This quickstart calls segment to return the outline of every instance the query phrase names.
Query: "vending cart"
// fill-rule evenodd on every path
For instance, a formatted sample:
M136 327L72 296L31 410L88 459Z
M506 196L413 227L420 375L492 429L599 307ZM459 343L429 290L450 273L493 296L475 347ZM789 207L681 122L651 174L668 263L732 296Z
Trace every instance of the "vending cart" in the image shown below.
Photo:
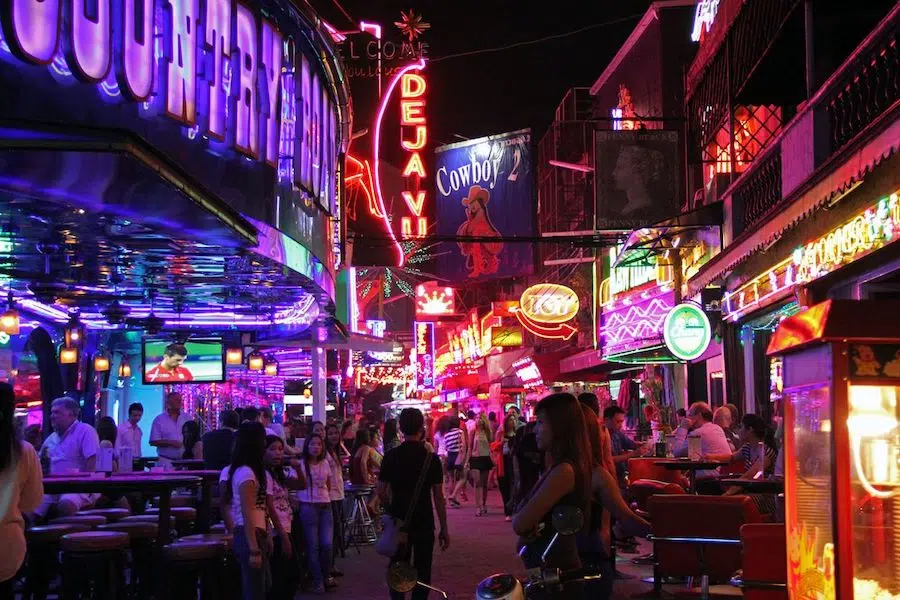
M829 300L784 320L774 333L767 354L782 359L784 414L783 464L785 483L785 517L788 564L788 589L791 600L900 600L900 538L895 532L900 525L900 430L898 426L900 387L900 302Z

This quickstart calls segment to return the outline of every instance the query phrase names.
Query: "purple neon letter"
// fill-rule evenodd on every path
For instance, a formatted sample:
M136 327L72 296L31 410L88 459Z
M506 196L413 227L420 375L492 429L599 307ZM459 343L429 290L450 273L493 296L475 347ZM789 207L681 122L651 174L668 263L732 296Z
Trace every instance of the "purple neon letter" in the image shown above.
M265 86L260 85L260 92L265 91L265 99L261 99L263 130L265 137L265 161L273 166L277 166L278 158L278 151L280 112L278 108L279 92L282 64L282 36L268 20L262 19L262 69Z
M97 0L95 14L87 15L88 4L87 0L70 0L66 5L69 28L69 35L65 45L66 51L66 62L78 78L93 83L106 79L112 55L112 41L110 37L110 13L109 0Z
M233 60L236 64L232 71L232 89L236 97L235 118L235 149L253 158L259 158L259 133L258 106L256 89L257 59L257 35L256 24L253 13L244 5L238 2L236 21L236 50Z
M115 27L114 40L117 79L120 87L130 99L140 102L144 101L149 97L153 87L154 53L153 25L154 19L154 0L114 0L113 11Z
M295 147L295 174L298 178L299 186L311 192L311 169L310 165L311 153L310 147L311 139L311 114L310 110L311 82L310 66L306 57L301 55L299 59L300 65L300 77L296 78L298 89L296 99L298 104L296 132L300 142Z
M169 0L168 5L171 17L171 46L168 50L167 62L166 111L169 116L189 126L196 124L196 66L198 17L200 12L198 0Z
M205 48L211 57L212 72L207 74L209 85L209 135L221 141L225 139L226 133L226 126L225 109L227 101L225 89L223 82L223 73L226 61L230 59L232 46L232 29L231 25L232 11L232 0L206 0Z
M321 163L322 123L321 112L322 88L318 73L314 73L312 79L310 92L311 100L310 115L311 119L310 136L309 140L311 155L311 179L312 185L310 192L321 203Z
M10 0L0 3L0 21L3 27L3 32L11 50L17 57L33 63L48 64L52 61L57 50L60 25L60 0Z

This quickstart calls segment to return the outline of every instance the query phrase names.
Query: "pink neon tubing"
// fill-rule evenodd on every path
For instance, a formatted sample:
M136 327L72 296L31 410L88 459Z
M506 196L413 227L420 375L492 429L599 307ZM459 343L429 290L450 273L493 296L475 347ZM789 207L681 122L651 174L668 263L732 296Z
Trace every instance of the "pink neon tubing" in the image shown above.
M405 256L402 248L399 243L387 218L387 213L382 193L380 178L380 144L382 120L393 91L403 75L412 70L422 70L425 66L425 60L421 58L418 62L409 64L396 73L389 85L382 98L376 118L374 140L374 153L375 186L376 198L383 215L386 228L398 251L399 258L397 267L402 267L405 263Z

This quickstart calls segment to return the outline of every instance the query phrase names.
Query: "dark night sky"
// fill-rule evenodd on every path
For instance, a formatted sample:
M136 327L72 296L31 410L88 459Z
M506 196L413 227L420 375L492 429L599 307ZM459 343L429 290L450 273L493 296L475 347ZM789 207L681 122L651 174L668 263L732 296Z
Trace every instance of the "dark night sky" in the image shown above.
M413 9L432 25L423 39L429 42L431 63L427 67L430 89L428 111L435 143L448 143L458 141L452 134L474 137L530 127L540 136L553 118L553 113L568 87L591 85L633 29L651 0L568 0L516 2L501 0L338 0L353 18L377 21L392 29L402 10ZM497 52L435 61L446 55L499 46L567 32L595 24L631 17L623 22L596 28L563 38ZM350 28L333 0L315 0L312 5L338 28Z

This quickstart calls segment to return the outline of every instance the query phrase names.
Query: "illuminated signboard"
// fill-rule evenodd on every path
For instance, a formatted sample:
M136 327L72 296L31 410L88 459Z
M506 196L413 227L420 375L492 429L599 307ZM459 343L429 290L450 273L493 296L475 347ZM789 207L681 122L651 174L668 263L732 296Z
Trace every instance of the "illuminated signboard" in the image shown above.
M659 271L655 257L647 251L645 259L640 261L629 260L630 265L622 267L610 267L609 294L613 296L655 281L662 283L658 281ZM609 249L610 259L610 265L614 264L618 255L621 250L621 246Z
M426 190L422 183L426 176L426 171L422 156L428 142L428 133L425 109L425 94L427 87L425 78L420 73L406 72L400 77L400 106L401 146L408 156L402 175L407 181L407 189L400 193L411 215L401 217L401 231L404 238L425 236L428 229L428 219L423 213L426 201Z
M386 327L386 321L378 319L371 319L366 321L366 329L370 335L375 336L373 337L383 338L385 333Z
M452 287L439 286L434 282L429 282L424 284L419 285L416 290L416 312L417 316L437 316L455 314L455 291Z
M696 9L691 36L691 40L695 42L700 41L703 36L709 33L715 20L720 2L720 0L699 0Z
M184 128L184 138L205 143L213 153L232 151L248 159L271 165L273 180L287 177L333 213L337 201L335 179L340 136L338 112L326 77L319 70L315 53L308 56L295 49L293 15L251 9L248 5L227 0L170 0L166 2L113 0L92 3L81 0L14 0L0 4L0 20L5 44L0 44L0 55L10 54L20 62L45 68L58 82L96 84L97 93L110 107L102 112L109 126L125 125L122 116L136 114L149 120L163 117ZM142 125L136 129L153 141L155 134ZM82 108L80 119L89 121L91 112ZM71 99L71 87L62 94ZM133 108L117 110L116 104Z
M512 364L517 376L522 381L524 388L538 388L544 385L541 373L531 358L523 358Z
M465 322L455 331L448 333L448 343L451 355L453 359L453 363L462 363L468 361L473 361L484 356L484 350L482 342L482 331L478 316L477 310L473 309L469 314Z
M789 291L797 284L807 283L834 271L892 242L900 224L900 201L896 191L847 222L803 246L797 247L790 257L784 259L773 267L732 291L725 293L723 300L723 318L734 320L764 304L766 300L780 293Z
M663 326L664 340L668 349L675 357L686 361L693 360L701 356L706 350L711 340L711 325L705 313L699 305L692 303L682 303L672 308L666 317Z
M551 339L569 340L578 330L567 323L577 315L579 308L579 300L577 295L572 289L558 284L542 283L527 288L520 297L519 306L515 313L517 318L524 328L536 336Z
M642 294L636 299L626 298L621 301L604 305L601 316L601 324L599 330L603 357L605 357L661 344L664 321L674 305L674 292L670 290L653 295L649 293Z
M435 385L435 371L434 367L435 351L435 325L431 322L416 322L414 325L414 340L416 371L416 383L418 389L434 389Z

